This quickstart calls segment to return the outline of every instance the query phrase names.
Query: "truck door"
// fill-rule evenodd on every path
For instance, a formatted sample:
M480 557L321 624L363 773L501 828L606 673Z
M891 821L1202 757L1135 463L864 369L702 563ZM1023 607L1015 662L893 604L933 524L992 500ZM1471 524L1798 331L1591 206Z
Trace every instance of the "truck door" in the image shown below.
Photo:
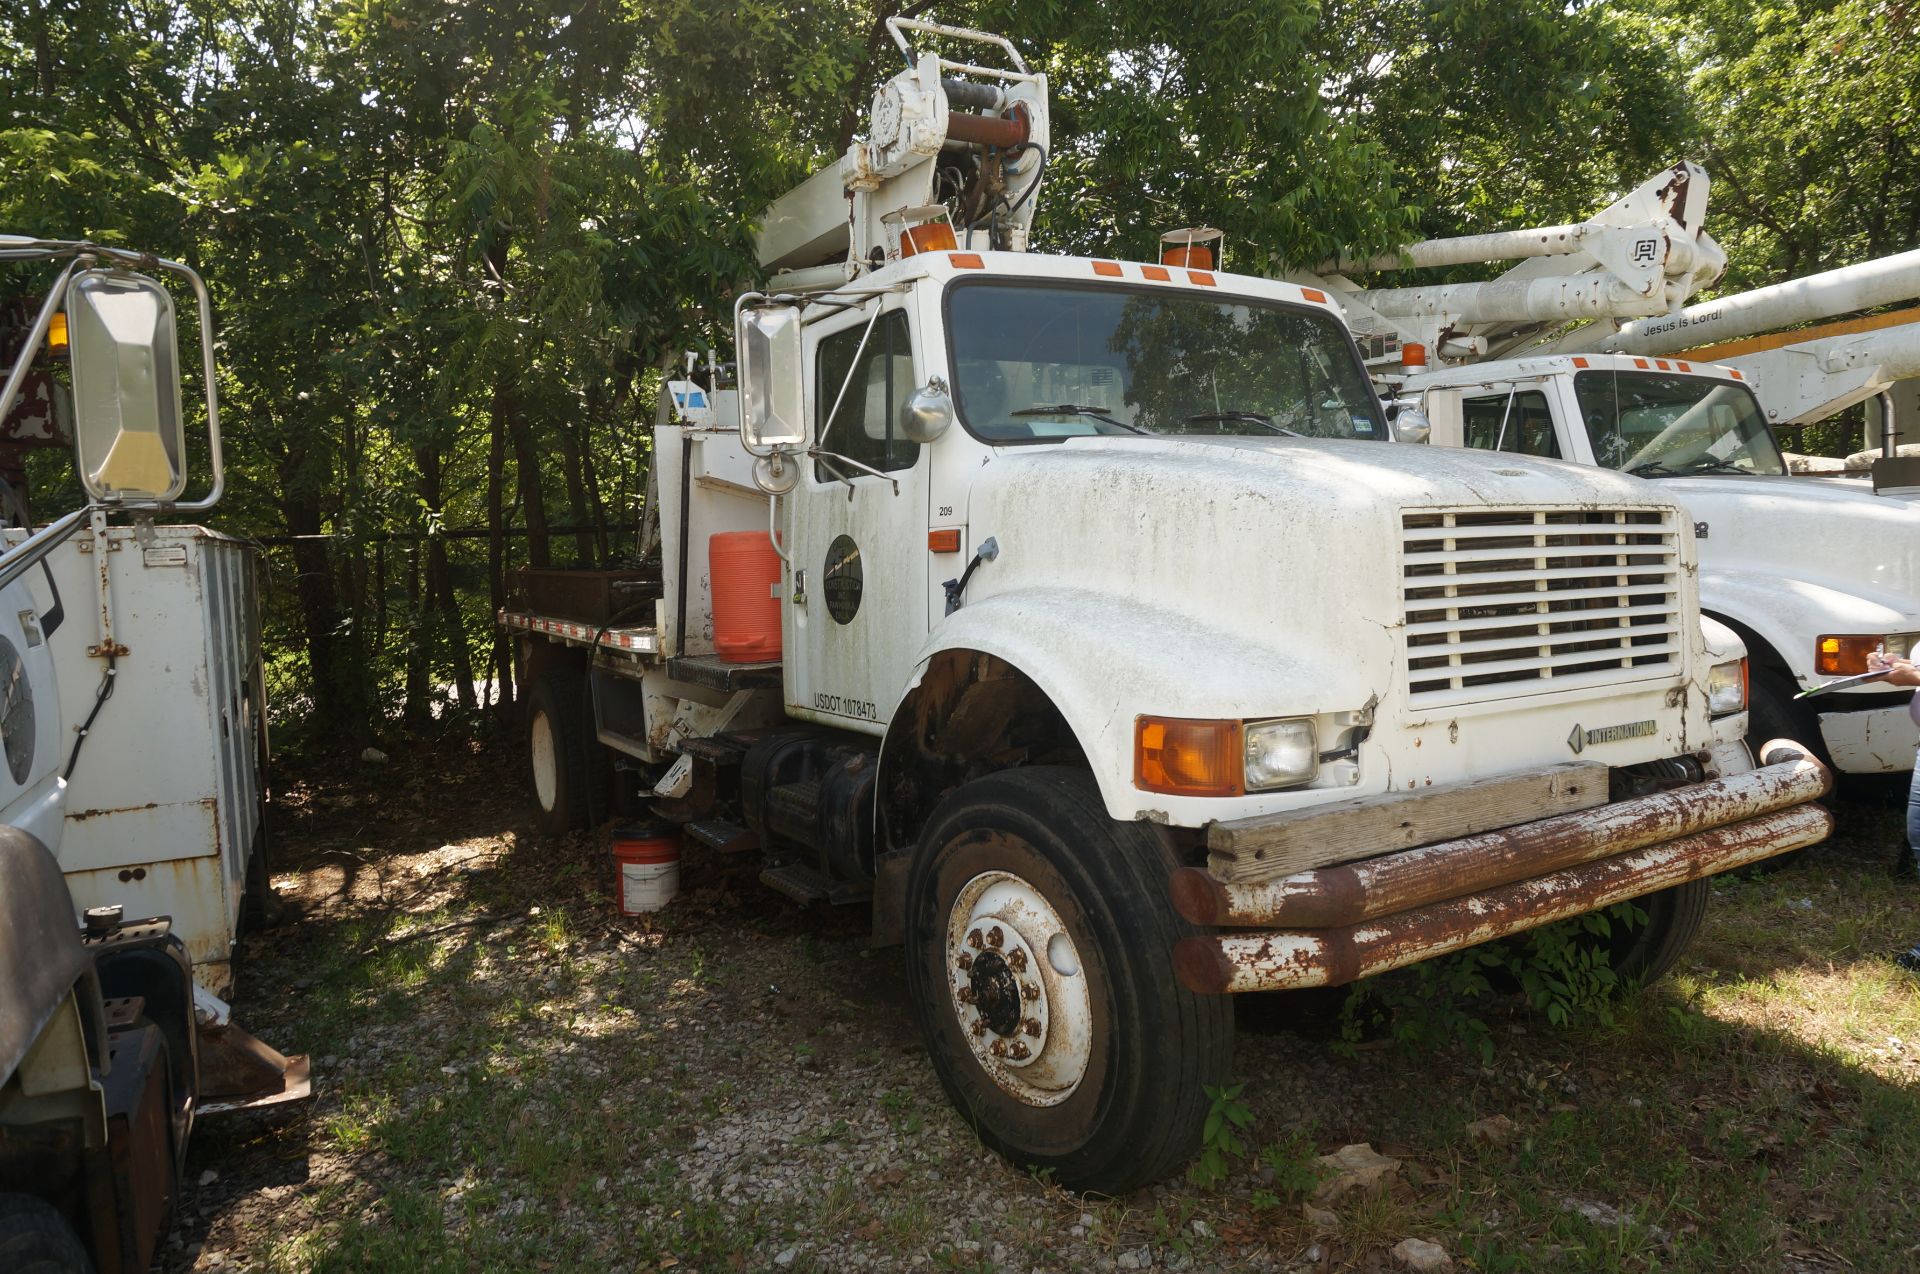
M1561 458L1569 453L1562 446L1556 434L1556 423L1546 395L1537 387L1501 386L1497 391L1465 397L1462 405L1465 445L1470 448L1490 450L1548 458Z
M818 454L802 459L802 479L788 498L795 597L787 612L785 690L792 714L878 734L905 684L911 660L927 635L928 449L899 435L898 408L921 381L908 311L897 298L884 298L811 326L803 346L814 447L865 467Z

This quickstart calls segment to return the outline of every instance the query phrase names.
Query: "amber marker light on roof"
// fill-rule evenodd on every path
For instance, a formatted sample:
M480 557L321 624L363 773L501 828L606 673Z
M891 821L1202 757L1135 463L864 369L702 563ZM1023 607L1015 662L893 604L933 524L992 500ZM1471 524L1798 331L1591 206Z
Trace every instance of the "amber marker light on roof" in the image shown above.
M1151 281L1171 282L1171 275L1169 270L1163 266L1145 265L1141 267L1142 277Z
M1328 300L1326 294L1318 289L1301 288L1302 295L1305 300L1315 303L1324 303Z
M1117 262L1107 261L1094 261L1092 265L1093 271L1096 275L1111 277L1122 277L1123 269Z
M953 267L961 269L984 269L984 260L979 254L969 253L952 253L949 258Z
M1587 369L1590 365L1587 359L1575 356L1572 360L1572 365L1578 369Z
M1202 720L1141 716L1136 718L1135 786L1143 790L1175 795L1202 797L1236 796L1242 793L1240 722L1232 720Z
M1189 270L1187 275L1191 283L1201 286L1215 286L1215 279L1211 274L1200 271L1193 271Z
M1644 370L1649 368L1649 364L1646 359L1640 358L1634 358L1633 363L1636 368Z

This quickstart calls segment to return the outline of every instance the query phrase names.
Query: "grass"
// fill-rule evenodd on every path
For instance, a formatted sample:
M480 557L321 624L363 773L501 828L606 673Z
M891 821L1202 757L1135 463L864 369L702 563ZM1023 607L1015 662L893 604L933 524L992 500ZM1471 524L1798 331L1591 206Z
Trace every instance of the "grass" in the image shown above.
M1083 1199L985 1154L932 1082L891 953L866 953L856 923L802 916L741 886L689 873L690 898L650 923L613 923L588 848L521 838L487 776L449 791L479 831L509 827L501 853L449 883L429 871L379 888L282 932L249 972L256 1032L313 1051L321 1096L307 1121L268 1134L209 1124L197 1135L190 1181L204 1164L244 1179L247 1161L295 1164L292 1202L244 1225L216 1215L204 1241L261 1270L760 1269L793 1246L791 1269L842 1268L850 1250L879 1267L991 1270L996 1242L1017 1268L1076 1269L1140 1250L1199 1269L1293 1264L1318 1241L1331 1269L1376 1269L1401 1238L1429 1237L1474 1270L1907 1271L1920 1268L1920 986L1885 957L1920 937L1920 887L1887 872L1901 811L1871 798L1842 807L1843 835L1776 876L1717 880L1707 930L1673 978L1617 1005L1611 1022L1552 1028L1510 998L1479 1008L1496 1047L1491 1064L1466 1045L1417 1051L1376 1041L1343 1055L1324 1014L1291 1024L1270 1006L1246 1015L1234 1078L1254 1116L1223 1182L1206 1190L1178 1177L1160 1191L1118 1200ZM725 1198L690 1176L698 1144L716 1128L745 1126L786 1101L801 1117L766 1154L802 1170L795 1190L767 1195L751 1177ZM1314 1156L1362 1140L1404 1163L1392 1187L1330 1202L1336 1224L1318 1235L1300 1208L1323 1176ZM448 835L432 809L419 824L355 841L361 872ZM1513 1139L1491 1146L1468 1138L1466 1124L1497 1113L1514 1120ZM287 877L313 881L335 858L294 859ZM325 818L304 829L314 843L332 843Z

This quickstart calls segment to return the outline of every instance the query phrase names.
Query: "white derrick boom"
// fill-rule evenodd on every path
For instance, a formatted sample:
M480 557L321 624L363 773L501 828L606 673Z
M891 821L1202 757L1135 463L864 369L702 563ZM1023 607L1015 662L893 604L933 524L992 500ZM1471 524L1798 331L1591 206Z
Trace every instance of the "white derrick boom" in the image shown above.
M1910 251L1688 306L1675 314L1629 322L1612 334L1575 332L1553 346L1554 352L1609 352L1657 355L1695 348L1706 342L1725 341L1803 323L1920 298L1920 249Z
M1290 275L1296 282L1313 282L1338 294L1356 331L1421 346L1434 357L1470 360L1536 337L1543 329L1578 319L1627 318L1669 313L1722 274L1725 255L1702 227L1711 183L1703 170L1688 161L1664 170L1586 222L1424 241L1395 254L1360 260L1344 258L1322 263L1319 275ZM1434 268L1514 258L1521 263L1490 282L1369 290L1355 285L1346 274L1404 268Z
M763 214L756 247L761 265L774 273L775 290L805 290L834 286L916 248L902 241L908 228L944 213L959 246L1025 251L1050 140L1046 76L1028 70L1017 50L1005 37L894 16L886 25L909 66L880 87L871 104L867 133L836 162L772 203ZM1010 66L994 67L948 60L931 51L915 53L907 38L908 31L984 45L1001 52Z

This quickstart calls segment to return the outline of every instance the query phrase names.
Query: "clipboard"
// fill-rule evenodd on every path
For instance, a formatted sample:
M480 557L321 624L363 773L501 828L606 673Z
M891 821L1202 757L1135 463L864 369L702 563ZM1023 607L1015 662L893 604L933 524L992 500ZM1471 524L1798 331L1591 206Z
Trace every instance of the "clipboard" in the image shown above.
M1793 696L1794 701L1803 700L1837 690L1870 683L1881 680L1888 676L1891 670L1862 673L1822 684L1802 691Z

